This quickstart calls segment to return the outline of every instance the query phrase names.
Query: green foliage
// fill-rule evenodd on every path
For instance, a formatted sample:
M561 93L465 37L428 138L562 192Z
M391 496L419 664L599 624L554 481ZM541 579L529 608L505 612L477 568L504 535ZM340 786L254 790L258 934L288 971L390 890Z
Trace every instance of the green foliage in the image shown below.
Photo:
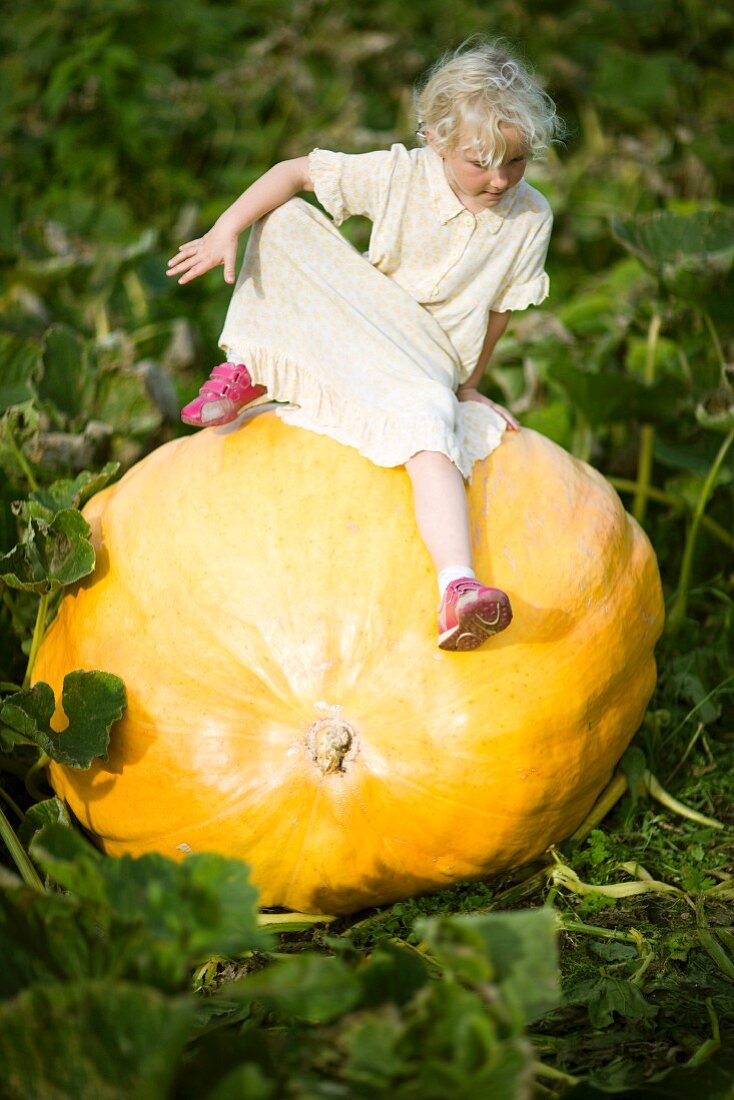
M40 594L52 593L90 574L94 568L95 556L89 537L89 526L78 511L65 508L50 519L30 517L24 538L14 549L0 559L0 581L13 588Z
M101 1095L165 1096L177 1073L176 1096L233 1096L244 1081L253 1081L261 1095L304 1095L317 1080L348 1091L349 1096L455 1097L457 1089L496 1089L509 1096L526 1086L533 1056L523 1034L528 1022L558 1002L554 919L548 910L428 920L420 929L431 945L425 957L400 944L385 943L364 958L359 952L287 954L261 968L272 940L257 927L257 894L242 863L211 855L192 855L179 865L156 855L110 860L100 855L67 826L49 823L30 844L34 859L65 893L34 891L7 877L0 888L0 947L9 961L0 978L0 1018L7 1024L0 1039L0 1087L7 1097ZM215 953L241 957L260 968L221 984L215 996L197 1000L187 989L189 969L196 960ZM178 1069L185 1041L193 1044L188 1067ZM233 1023L238 1023L240 1040L231 1043Z
M48 824L60 824L67 827L72 825L71 819L64 803L57 796L33 804L28 807L22 824L18 831L19 839L26 849L29 848L33 836Z
M732 1100L734 1089L732 1082L734 1075L734 1059L729 1051L714 1054L706 1064L698 1068L676 1068L666 1076L664 1082L630 1089L613 1089L613 1095L619 1100L689 1100L696 1096L710 1100ZM601 1089L588 1084L579 1084L564 1095L567 1100L604 1100L612 1090Z
M496 913L466 916L460 920L453 918L430 918L420 922L417 929L445 971L458 979L478 984L489 979L496 983L509 1008L519 1021L531 1021L554 1007L558 999L555 955L547 946L553 942L555 923L552 911L544 909L533 909L517 913ZM481 962L481 969L476 969L477 961Z
M152 854L138 859L107 860L71 828L51 822L33 837L31 855L51 880L64 888L64 893L32 891L6 874L0 894L0 941L8 963L0 977L0 997L8 998L36 984L106 978L138 981L169 993L185 988L191 966L204 956L218 954L237 954L269 947L271 938L258 928L256 916L257 891L249 881L247 868L241 862L214 855L193 855L181 865Z
M734 210L709 211L700 210L684 215L669 211L658 211L634 218L612 218L611 227L615 237L659 277L667 289L679 296L704 302L717 283L722 282L734 262Z
M68 478L58 480L29 494L29 504L24 508L19 509L19 514L29 516L45 515L46 519L64 510L81 509L88 500L108 484L120 467L114 463L109 463L96 473L82 471L74 479Z
M2 378L0 382L0 410L20 405L34 397L33 384L40 372L41 360L38 350L29 343L21 340L9 333L4 332L0 334L0 355L3 365Z
M612 854L607 845L607 841L602 830L596 829L591 831L588 840L589 854L592 865L598 865L609 859Z
M633 376L609 370L594 372L575 366L571 363L555 362L546 374L549 381L558 385L566 394L578 413L582 414L594 429L616 421L644 421L651 423L670 421L674 417L679 402L685 391L684 383L678 379L662 378L650 385L646 385Z
M659 1009L646 1001L639 987L628 980L616 978L602 978L591 982L580 984L574 987L572 996L568 997L568 1004L581 1004L587 1008L591 1025L596 1028L603 1028L612 1024L617 1016L642 1022L655 1019Z
M734 84L727 49L734 17L726 5L599 0L591 11L577 0L404 5L378 0L366 9L344 3L96 0L10 6L0 25L0 152L5 168L0 217L0 830L26 885L0 867L0 1092L11 1097L179 1097L203 1100L491 1096L525 1100L541 1058L536 1095L731 1098L734 941L726 885L734 870L731 825L734 706L734 446L732 221ZM51 729L54 701L47 685L29 686L37 646L65 588L82 582L96 564L82 507L116 475L179 431L177 407L197 390L212 359L229 293L217 271L192 289L171 285L164 264L179 243L201 233L248 184L276 161L321 147L360 151L414 140L408 88L442 50L477 32L513 37L541 73L570 126L566 142L527 174L552 202L557 221L548 262L553 292L548 308L515 316L483 385L522 419L606 473L649 534L658 555L673 625L660 644L657 693L623 765L630 791L584 843L564 845L563 860L592 887L620 882L626 862L686 892L680 898L573 896L548 888L543 874L463 885L331 924L328 933L302 920L283 925L278 944L258 928L255 893L241 865L203 855L174 866L158 856L107 861L72 831L65 807L38 787L46 755L83 768L106 752L125 698L121 684L102 672L72 674L62 700L68 728ZM678 818L646 797L642 779L649 768L683 802L727 824L721 832ZM562 1001L557 1001L553 921L559 922ZM356 221L345 232L363 248L368 228ZM27 850L48 880L43 890Z
M157 1100L167 1095L178 1058L183 1052L193 1019L193 1006L188 999L167 997L141 984L87 980L67 985L33 986L0 1006L0 1075L4 1096L11 1100L26 1100L30 1097L94 1097L103 1100L116 1100L125 1096L135 1100Z
M122 715L126 702L125 686L119 677L104 672L78 670L65 675L62 693L62 707L69 724L60 732L53 730L51 722L55 709L54 693L48 684L42 682L9 696L0 703L0 747L25 743L37 745L49 758L68 766L87 769L95 757L106 759L111 727Z

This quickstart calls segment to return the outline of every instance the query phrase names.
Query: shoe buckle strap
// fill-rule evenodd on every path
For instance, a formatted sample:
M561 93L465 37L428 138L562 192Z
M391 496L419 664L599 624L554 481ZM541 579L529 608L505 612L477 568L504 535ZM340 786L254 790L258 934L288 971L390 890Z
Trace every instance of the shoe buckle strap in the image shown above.
M210 374L210 378L222 379L226 381L237 381L243 378L247 381L251 379L248 371L244 364L238 364L224 363L214 367Z
M208 378L199 391L202 396L216 398L228 396L235 401L242 400L247 394L248 390L251 386L251 379L249 373L244 365L236 365L229 363L225 363L214 367Z

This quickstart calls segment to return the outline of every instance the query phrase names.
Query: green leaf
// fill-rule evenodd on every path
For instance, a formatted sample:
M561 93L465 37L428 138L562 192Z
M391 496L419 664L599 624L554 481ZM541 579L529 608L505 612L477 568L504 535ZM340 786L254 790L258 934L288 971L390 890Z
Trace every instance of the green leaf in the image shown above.
M59 410L69 416L74 417L83 411L84 397L88 382L88 371L83 340L76 331L64 324L53 324L46 333L43 350L43 375L39 387L39 395L48 400Z
M0 957L4 961L0 971L0 1000L13 996L37 982L43 984L102 976L117 977L126 967L127 939L121 935L113 945L107 934L109 922L99 907L83 906L71 895L50 891L42 893L23 884L20 879L0 868Z
M284 1018L302 1020L312 1024L327 1023L343 1015L357 1004L360 994L360 984L355 974L340 958L310 954L300 954L287 959L281 959L265 969L227 986L227 997L261 1002Z
M123 681L115 675L107 672L75 670L65 676L62 691L62 707L68 719L68 727L53 738L53 745L46 749L49 755L58 762L77 767L87 767L96 756L106 759L110 731L113 724L121 718L126 704L126 693Z
M30 689L24 689L6 698L0 706L0 722L4 723L15 736L14 744L29 743L38 744L37 738L44 735L39 731L50 731L50 724L55 708L54 693L48 684L40 682Z
M14 502L21 493L3 474L0 462L0 553L5 553L15 545L18 535L12 508Z
M626 750L621 759L620 766L627 779L629 790L633 805L637 802L644 780L644 776L647 769L647 761L644 751L637 746L633 745Z
M599 427L609 421L628 420L639 420L655 423L668 419L675 413L678 401L686 394L686 383L681 379L670 377L661 378L649 386L634 377L610 371L593 372L581 369L568 362L556 362L549 368L548 378L560 386L593 427Z
M10 753L16 746L26 744L38 745L38 729L50 729L50 721L55 709L53 692L49 685L41 682L32 689L24 689L7 697L0 702L0 751Z
M428 980L428 970L426 965L416 953L387 940L378 947L357 971L362 990L360 1004L369 1007L390 1002L399 1005L407 1003Z
M635 946L628 944L613 942L592 942L589 945L589 950L603 960L610 962L614 962L633 959L637 956L638 952Z
M734 426L734 388L727 382L721 385L717 391L710 395L705 401L698 404L695 411L696 419L701 426L717 432L726 433Z
M277 1087L275 1082L267 1080L258 1066L250 1062L237 1067L225 1076L212 1090L207 1092L204 1100L252 1100L278 1100Z
M40 351L36 343L8 333L0 332L0 361L2 365L0 376L0 411L34 399L35 395L35 383L40 375L41 363Z
M709 1057L704 1064L693 1068L679 1067L658 1073L652 1083L635 1088L626 1089L597 1087L584 1082L577 1085L564 1094L564 1100L604 1100L611 1095L617 1100L691 1100L695 1097L705 1100L734 1100L734 1056L729 1049L721 1049Z
M656 435L653 450L654 460L671 469L683 470L695 475L698 480L698 488L700 492L700 481L704 479L708 473L714 460L718 446L717 441L712 439L699 439L693 444L688 445L661 439Z
M556 1006L560 999L555 916L546 907L533 910L423 919L416 922L416 932L429 943L431 951L448 970L464 980L479 984L489 980L495 983L509 1006L523 1023L529 1022Z
M697 210L689 214L661 211L626 218L618 216L611 219L611 230L616 239L656 275L671 292L696 300L704 298L729 270L734 260L734 210L707 211Z
M95 407L95 414L97 418L114 426L116 430L131 436L147 437L159 428L162 422L162 417L147 393L143 378L134 373L122 371L106 371L98 374Z
M35 834L45 827L50 824L57 824L67 827L71 827L71 820L65 805L58 797L53 797L44 801L33 804L27 810L23 821L17 832L18 838L24 846L28 848Z
M660 336L657 340L655 351L655 375L678 376L684 376L680 360L681 356L680 346L676 341ZM630 335L626 340L625 363L625 368L632 375L642 378L645 373L649 351L647 339Z
M159 1100L167 1094L190 1031L195 1006L191 997L169 997L142 985L88 981L66 985L34 986L0 1007L0 1091L5 1100L27 1100L31 1097L76 1100L92 1097L96 1100Z
M597 1028L603 1028L611 1025L614 1021L614 1013L626 1018L642 1020L655 1018L659 1008L648 1003L639 987L630 981L613 978L602 978L595 982L587 983L576 989L576 998L570 1003L584 1003L587 1008L591 1025Z
M59 825L49 825L31 843L31 855L51 878L80 899L92 903L107 912L122 946L127 939L127 973L138 975L145 981L166 988L176 988L194 961L214 955L232 955L269 948L272 939L257 927L257 889L249 880L249 867L240 861L209 853L195 854L178 863L152 852L140 857L104 857L78 834Z
M671 211L660 211L628 217L616 216L612 218L612 231L621 244L653 270L659 272L688 262L704 270L713 263L726 270L734 258L734 211L728 210L709 211L696 210L688 214Z
M546 436L566 449L571 449L572 439L571 418L566 400L557 400L522 414L520 419L522 424Z
M95 562L95 551L89 538L90 528L79 512L73 509L64 509L56 514L51 521L44 518L30 518L24 539L8 553L0 557L0 578L10 587L39 594L50 593L75 582L93 571Z
M30 479L28 471L31 465L25 452L25 445L29 443L33 445L37 440L40 420L39 412L32 401L28 401L7 409L0 419L0 468L5 470L18 484L23 484Z
M342 1042L347 1054L349 1079L376 1089L385 1089L395 1078L412 1076L415 1067L413 1060L406 1057L405 1034L409 1023L394 1006L388 1006L379 1013L361 1014L345 1029Z
M0 720L25 740L35 744L52 759L64 765L86 769L97 756L106 760L111 727L122 715L126 702L125 684L119 677L107 672L77 670L65 675L62 692L62 706L69 723L65 730L58 732L52 729L50 722L56 708L52 688L42 681L9 697L0 705Z
M702 1100L734 1100L734 1054L729 1046L724 1046L716 1052L703 1064L692 1069L681 1067L674 1069L663 1077L659 1087L667 1091L674 1100L688 1100L692 1097L698 1097Z
M425 996L421 993L414 1003L409 1019L410 1028L399 1048L402 1055L411 1054L416 1067L411 1077L412 1092L406 1093L415 1097L430 1097L434 1100L453 1100L457 1097L523 1097L527 1095L532 1074L532 1050L519 1029L509 1035L507 1003L497 996L497 989L484 989L481 996L451 981L430 984ZM391 1095L387 1089L381 1095Z
M58 480L29 494L29 500L36 504L47 513L54 515L64 510L71 509L81 510L88 500L107 485L119 470L120 463L110 461L99 472L81 471L74 479L66 478Z
M290 1068L296 1064L305 1065L310 1052L301 1030L298 1043L293 1042L294 1035L284 1032L265 1031L260 1027L262 1012L256 1019L248 1020L243 1027L230 1026L230 1022L237 1023L250 1015L249 1006L239 1005L240 1015L227 1018L225 1026L201 1024L202 1003L211 1008L214 997L198 997L199 1006L194 1026L195 1036L188 1048L173 1087L171 1100L250 1100L251 1093L246 1090L236 1091L238 1083L243 1082L251 1089L253 1098L260 1098L262 1088L268 1100L283 1100L286 1091L283 1081ZM306 1100L303 1096L294 1092L293 1099ZM269 1094L264 1083L272 1088Z
M0 753L10 754L16 746L26 743L25 739L14 731L2 726L0 718Z
M687 654L671 663L669 672L676 689L684 699L695 705L697 721L701 721L704 725L708 725L718 720L722 712L721 705L704 685L700 675L691 665L691 660Z
M674 101L674 88L681 79L691 79L693 67L685 64L677 57L650 51L641 57L630 51L622 50L617 43L609 43L600 56L596 65L588 67L593 96L614 109L615 116L621 112L624 119L633 118L646 121L650 116L655 117Z
M604 290L592 289L581 292L565 301L559 310L559 318L563 325L579 336L602 335L609 332L614 323L619 307L618 296Z

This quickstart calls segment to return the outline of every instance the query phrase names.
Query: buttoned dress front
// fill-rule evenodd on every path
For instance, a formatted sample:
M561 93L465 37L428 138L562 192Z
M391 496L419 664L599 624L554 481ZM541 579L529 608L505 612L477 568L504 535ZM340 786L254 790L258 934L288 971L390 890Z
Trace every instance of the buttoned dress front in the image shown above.
M219 340L228 360L246 363L255 381L266 386L271 399L290 403L278 412L291 423L331 437L358 450L379 466L398 466L423 449L442 452L469 478L474 464L499 446L506 421L487 405L456 400L456 388L474 372L482 347L490 311L518 310L543 301L549 290L544 266L553 218L546 199L523 179L492 208L473 215L450 189L441 159L430 146L411 150L397 143L390 150L352 155L316 149L308 157L316 197L333 220L299 197L288 201L254 224ZM362 256L336 228L350 215L364 215L373 222L368 252Z

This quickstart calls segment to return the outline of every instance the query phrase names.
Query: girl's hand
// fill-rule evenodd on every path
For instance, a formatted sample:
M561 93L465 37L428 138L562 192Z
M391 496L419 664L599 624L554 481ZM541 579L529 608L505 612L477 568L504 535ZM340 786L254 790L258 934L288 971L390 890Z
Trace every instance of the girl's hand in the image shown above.
M180 245L177 255L168 261L166 274L170 277L181 276L178 280L180 286L221 264L224 264L224 278L227 283L234 283L238 235L216 223L203 237Z
M512 430L519 430L521 426L514 416L506 409L502 406L492 401L480 393L476 388L470 387L459 387L456 398L460 401L475 401L479 403L487 405L500 415L507 423L508 427Z

